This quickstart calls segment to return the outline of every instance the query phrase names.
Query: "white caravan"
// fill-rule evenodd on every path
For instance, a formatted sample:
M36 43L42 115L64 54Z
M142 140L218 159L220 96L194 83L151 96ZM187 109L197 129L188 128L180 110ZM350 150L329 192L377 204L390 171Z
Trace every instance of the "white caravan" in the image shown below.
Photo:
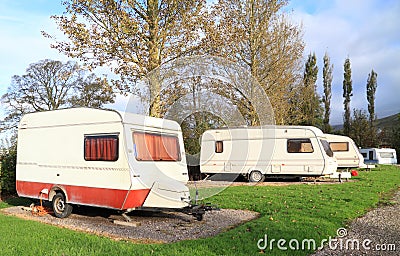
M41 198L52 201L55 215L62 218L68 216L72 210L71 204L76 204L110 208L128 212L137 209L154 208L187 209L191 208L189 190L185 184L188 178L182 133L179 124L173 121L116 111L85 108L75 108L41 112L24 115L19 124L16 175L16 188L19 196L31 198ZM189 215L198 213L188 211Z
M365 168L364 159L360 152L358 148L352 139L346 136L337 135L331 134L325 134L326 137L330 145L330 147L333 152L338 164L338 168Z
M269 176L281 177L282 176L292 176L296 177L329 175L335 173L337 169L337 164L325 136L321 130L315 127L307 126L264 126L260 127L244 127L208 130L202 136L201 144L200 167L201 172L208 175L217 174L227 174L244 175L250 182L258 182Z
M396 150L391 148L367 148L363 149L360 149L360 152L364 158L364 162L367 164L397 164L397 161Z

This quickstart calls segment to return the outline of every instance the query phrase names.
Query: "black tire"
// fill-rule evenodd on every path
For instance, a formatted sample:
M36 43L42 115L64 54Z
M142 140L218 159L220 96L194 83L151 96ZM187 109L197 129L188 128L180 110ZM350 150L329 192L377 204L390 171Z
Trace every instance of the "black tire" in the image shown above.
M265 174L264 176L260 171L254 170L256 171L252 171L249 175L249 182L263 182L265 178Z
M65 218L69 216L72 212L72 208L74 208L69 204L67 204L65 198L64 194L60 193L58 193L53 197L52 201L52 205L54 213L55 216L59 218Z

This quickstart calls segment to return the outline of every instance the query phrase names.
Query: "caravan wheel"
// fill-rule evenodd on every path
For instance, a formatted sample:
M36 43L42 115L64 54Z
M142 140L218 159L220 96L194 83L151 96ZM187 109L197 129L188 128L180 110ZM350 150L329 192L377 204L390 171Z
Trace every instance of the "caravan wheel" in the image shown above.
M52 204L54 213L56 217L61 218L65 218L69 216L72 212L72 206L66 203L65 197L62 193L58 193L53 197Z
M265 177L260 171L252 171L249 175L249 181L252 182L260 182L264 181Z

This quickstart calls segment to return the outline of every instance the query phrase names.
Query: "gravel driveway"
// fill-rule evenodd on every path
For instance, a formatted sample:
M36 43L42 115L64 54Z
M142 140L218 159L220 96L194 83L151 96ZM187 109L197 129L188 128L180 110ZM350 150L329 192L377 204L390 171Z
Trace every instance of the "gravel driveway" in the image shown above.
M114 220L120 221L124 221L123 217L110 210L90 207L81 207L74 209L74 213L66 219L60 219L48 214L41 217L37 216L33 216L31 212L23 210L21 206L7 208L2 210L3 213L16 216L22 218L41 222L57 226L108 237L118 240L129 240L141 243L164 243L215 236L219 233L237 226L243 223L258 217L258 213L250 211L226 209L222 209L218 211L207 212L202 221L198 221L191 216L181 213L151 212L133 212L129 214L134 222L140 224L138 227L121 225L113 223Z
M396 193L396 194L393 200L394 204L375 209L369 212L364 216L355 220L346 230L343 229L337 232L341 235L335 238L338 239L337 243L332 243L334 250L328 246L314 254L315 256L330 255L400 255L400 191Z

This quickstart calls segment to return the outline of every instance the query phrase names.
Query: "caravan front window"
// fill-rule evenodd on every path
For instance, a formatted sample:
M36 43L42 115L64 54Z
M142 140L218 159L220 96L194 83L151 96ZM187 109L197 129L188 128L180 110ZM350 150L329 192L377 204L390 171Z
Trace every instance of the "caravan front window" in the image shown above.
M174 136L143 132L133 132L133 139L135 147L135 156L138 161L181 161L179 142L178 137Z
M320 140L326 153L329 157L333 157L333 152L328 141L322 139Z
M118 158L118 135L86 135L84 139L84 159L87 161L116 161Z
M287 149L288 153L310 153L314 152L312 144L310 139L306 138L304 139L288 139L287 142Z
M349 143L347 142L329 142L330 147L333 152L342 152L349 151Z

